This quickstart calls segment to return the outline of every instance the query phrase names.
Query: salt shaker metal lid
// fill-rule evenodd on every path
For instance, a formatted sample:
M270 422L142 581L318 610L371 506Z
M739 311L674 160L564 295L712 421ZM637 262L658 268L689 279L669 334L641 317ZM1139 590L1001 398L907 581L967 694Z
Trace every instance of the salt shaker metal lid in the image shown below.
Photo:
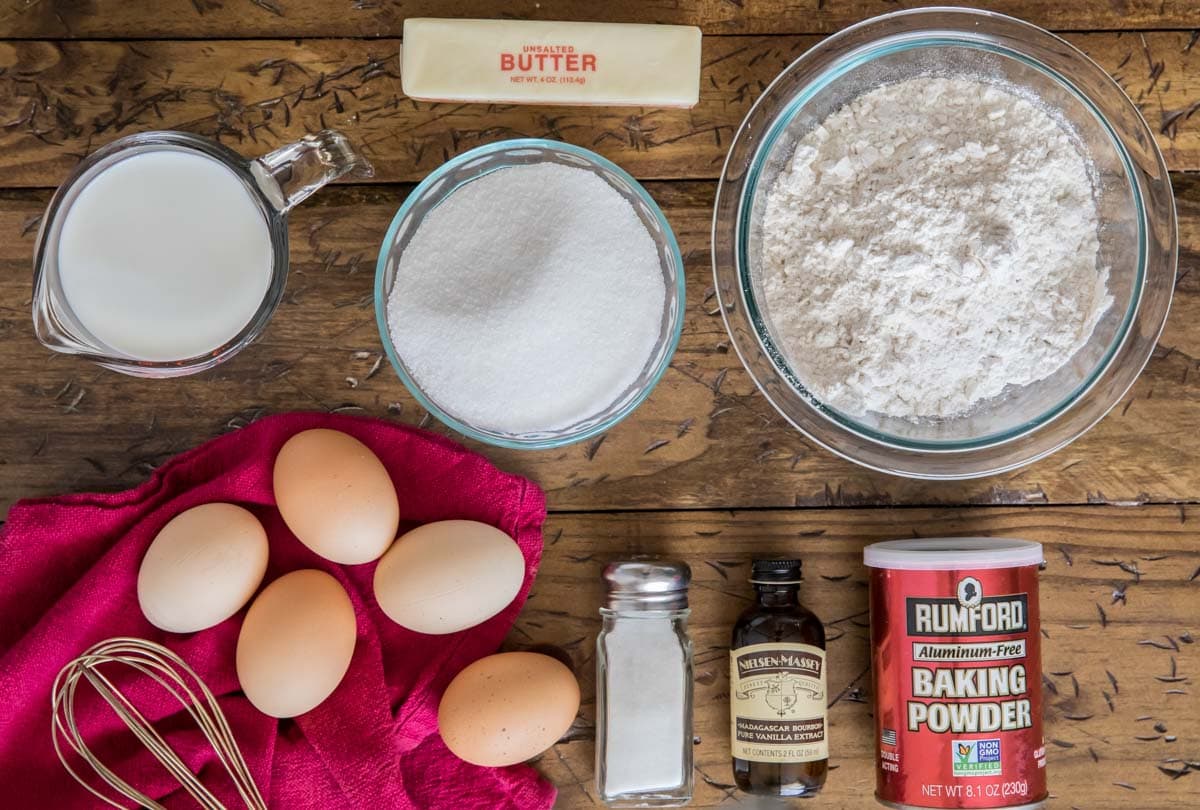
M614 561L606 566L602 575L607 587L607 608L611 610L636 611L682 610L688 607L688 591L691 575L690 567L683 561L652 559Z

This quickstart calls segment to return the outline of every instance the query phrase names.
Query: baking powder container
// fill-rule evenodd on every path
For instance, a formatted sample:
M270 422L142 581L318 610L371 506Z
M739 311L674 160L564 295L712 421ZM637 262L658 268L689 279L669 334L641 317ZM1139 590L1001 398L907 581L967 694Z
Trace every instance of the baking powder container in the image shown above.
M886 806L901 808L1042 808L1047 795L1042 714L1038 573L1044 557L1040 543L1002 538L938 538L881 542L866 547L863 558L870 571L870 605L876 736L876 798Z

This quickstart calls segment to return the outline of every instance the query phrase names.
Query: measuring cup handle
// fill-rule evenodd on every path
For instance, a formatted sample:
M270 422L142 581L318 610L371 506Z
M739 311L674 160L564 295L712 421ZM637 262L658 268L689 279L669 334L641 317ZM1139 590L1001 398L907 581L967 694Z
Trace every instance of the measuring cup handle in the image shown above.
M323 130L277 149L251 162L250 169L263 191L281 213L285 213L327 183L347 175L362 178L373 177L373 168L367 159L354 149L344 134L334 130Z

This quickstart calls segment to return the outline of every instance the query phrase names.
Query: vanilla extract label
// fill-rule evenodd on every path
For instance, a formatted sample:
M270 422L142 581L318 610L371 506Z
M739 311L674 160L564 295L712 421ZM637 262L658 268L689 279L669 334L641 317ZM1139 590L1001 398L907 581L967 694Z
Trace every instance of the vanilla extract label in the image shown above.
M731 741L733 757L753 762L800 763L828 758L825 651L809 645L790 643L747 645L731 652Z
M738 678L744 678L785 673L816 679L822 679L824 658L822 651L816 650L816 654L808 653L802 650L784 649L773 648L762 652L757 651L735 655Z
M764 721L738 717L735 722L734 738L739 744L771 746L820 743L825 741L825 718L815 718L803 720L774 720Z

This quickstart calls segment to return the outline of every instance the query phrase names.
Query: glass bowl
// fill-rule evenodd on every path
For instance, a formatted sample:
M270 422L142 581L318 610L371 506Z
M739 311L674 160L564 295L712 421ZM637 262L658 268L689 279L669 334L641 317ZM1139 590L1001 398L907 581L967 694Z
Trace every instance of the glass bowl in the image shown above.
M489 444L518 449L540 449L558 447L590 438L606 431L630 414L649 394L668 367L680 337L685 306L684 265L675 236L660 208L636 180L615 164L595 153L569 144L543 139L513 139L478 147L449 160L424 179L405 200L393 220L382 243L376 267L375 300L376 321L387 356L399 376L416 400L443 423L467 436ZM395 283L399 257L419 227L424 217L463 185L492 172L513 166L548 162L585 169L597 175L629 202L655 243L667 292L655 347L636 380L600 411L563 429L520 433L508 433L469 423L429 396L419 385L393 344L387 323L387 302Z
M713 259L716 290L732 344L761 391L785 418L817 443L854 462L892 474L929 479L971 478L1011 470L1047 455L1080 436L1118 402L1145 366L1165 323L1175 277L1178 244L1175 208L1167 169L1151 132L1131 101L1098 65L1065 41L1037 27L1003 15L966 9L931 8L890 14L867 20L823 41L794 62L764 91L735 135L719 185L713 219ZM1114 301L1085 346L1053 376L1027 386L1011 387L956 418L908 420L876 414L850 415L821 402L808 391L782 352L763 308L756 268L765 194L793 152L797 140L833 112L862 93L886 84L930 75L967 77L1008 85L1039 101L1062 123L1090 160L1099 220L1100 262L1110 268L1108 287Z

